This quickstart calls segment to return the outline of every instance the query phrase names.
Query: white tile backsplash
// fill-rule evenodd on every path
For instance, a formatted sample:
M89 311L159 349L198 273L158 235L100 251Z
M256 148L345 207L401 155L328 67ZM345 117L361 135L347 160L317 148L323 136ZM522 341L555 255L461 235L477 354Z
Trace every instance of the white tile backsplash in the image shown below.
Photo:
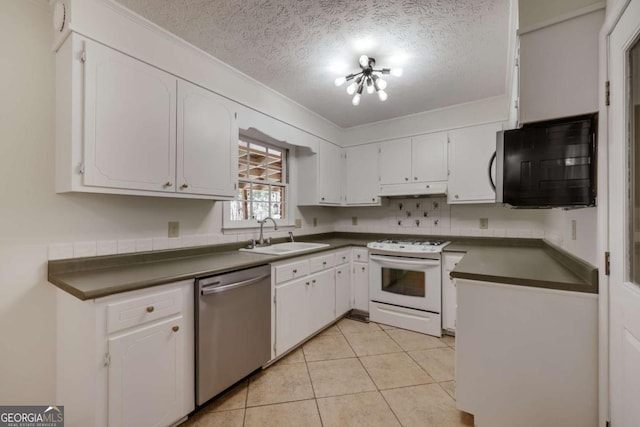
M48 260L56 260L73 258L74 251L74 247L73 243L58 243L49 245L48 250Z
M147 238L149 239L137 239L135 242L135 248L136 252L141 252L152 251L153 249L153 239Z
M119 254L132 253L136 251L136 241L132 239L128 239L126 240L118 240L117 243L117 253Z
M89 241L82 242L74 242L73 255L74 258L85 257L91 257L97 255L97 244L94 240L93 242Z
M100 241L96 242L96 250L97 248L96 254L99 256L110 255L117 254L117 240L111 240L109 241Z

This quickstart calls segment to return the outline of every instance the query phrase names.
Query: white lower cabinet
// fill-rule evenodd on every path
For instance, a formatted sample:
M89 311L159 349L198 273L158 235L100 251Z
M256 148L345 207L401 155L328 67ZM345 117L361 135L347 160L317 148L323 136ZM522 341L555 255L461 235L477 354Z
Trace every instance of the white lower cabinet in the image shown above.
M348 248L324 252L314 255L300 257L272 264L272 293L273 297L272 316L273 359L279 357L312 335L341 317L353 307L353 280L356 276L351 274L352 265L351 260L359 255L365 261L368 250L360 248ZM366 262L358 262L366 270L358 276L364 278L362 282L366 287L366 293L359 296L358 301L364 311L368 311L368 268Z
M182 404L184 389L184 342L183 317L179 316L109 338L109 395L108 399L109 415L109 427L132 426L168 426L182 417Z
M596 427L598 423L598 294L593 294L469 280L457 278L458 311L455 358L456 408L474 415L474 422L477 427L510 427L567 426Z
M118 294L94 300L82 301L61 290L58 292L57 347L57 386L56 401L63 402L67 410L65 420L70 425L83 425L101 427L160 427L172 425L194 410L194 342L193 279L181 282Z
M352 308L358 310L368 312L369 310L369 275L368 252L367 248L353 248L353 272L351 280Z
M442 329L446 331L454 332L456 328L456 320L457 302L456 285L454 280L450 276L451 271L453 270L459 261L463 258L464 254L456 253L443 253L442 258Z

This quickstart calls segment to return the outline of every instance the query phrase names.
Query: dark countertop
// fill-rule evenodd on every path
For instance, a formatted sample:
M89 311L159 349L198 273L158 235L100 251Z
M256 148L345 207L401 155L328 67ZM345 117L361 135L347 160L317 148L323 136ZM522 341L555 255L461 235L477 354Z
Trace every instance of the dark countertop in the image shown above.
M277 256L247 253L238 251L244 244L217 245L186 249L49 261L48 281L84 301L124 292L251 267L349 246L365 246L368 242L389 236L360 233L328 233L319 235L300 236L297 240L329 243L328 247L285 256ZM596 268L541 240L522 239L449 238L452 242L444 251L468 253L450 275L454 277L520 285L598 293Z

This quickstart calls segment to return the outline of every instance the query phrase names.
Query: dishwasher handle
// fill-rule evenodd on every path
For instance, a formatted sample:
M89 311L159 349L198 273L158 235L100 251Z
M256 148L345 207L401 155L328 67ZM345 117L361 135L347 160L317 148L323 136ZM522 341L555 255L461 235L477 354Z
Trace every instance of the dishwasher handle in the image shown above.
M221 286L219 284L215 284L211 286L202 288L200 292L202 297L203 296L228 291L250 285L260 281L270 276L270 274L266 274L246 280L242 281Z

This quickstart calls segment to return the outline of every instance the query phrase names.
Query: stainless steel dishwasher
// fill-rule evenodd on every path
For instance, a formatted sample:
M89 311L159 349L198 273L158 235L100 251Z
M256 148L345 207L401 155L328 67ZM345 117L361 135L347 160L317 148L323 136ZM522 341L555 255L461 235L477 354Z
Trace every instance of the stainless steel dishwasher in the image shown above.
M271 323L270 278L270 266L266 265L204 278L196 279L196 320L196 405L201 405L219 393L266 363L270 358Z

